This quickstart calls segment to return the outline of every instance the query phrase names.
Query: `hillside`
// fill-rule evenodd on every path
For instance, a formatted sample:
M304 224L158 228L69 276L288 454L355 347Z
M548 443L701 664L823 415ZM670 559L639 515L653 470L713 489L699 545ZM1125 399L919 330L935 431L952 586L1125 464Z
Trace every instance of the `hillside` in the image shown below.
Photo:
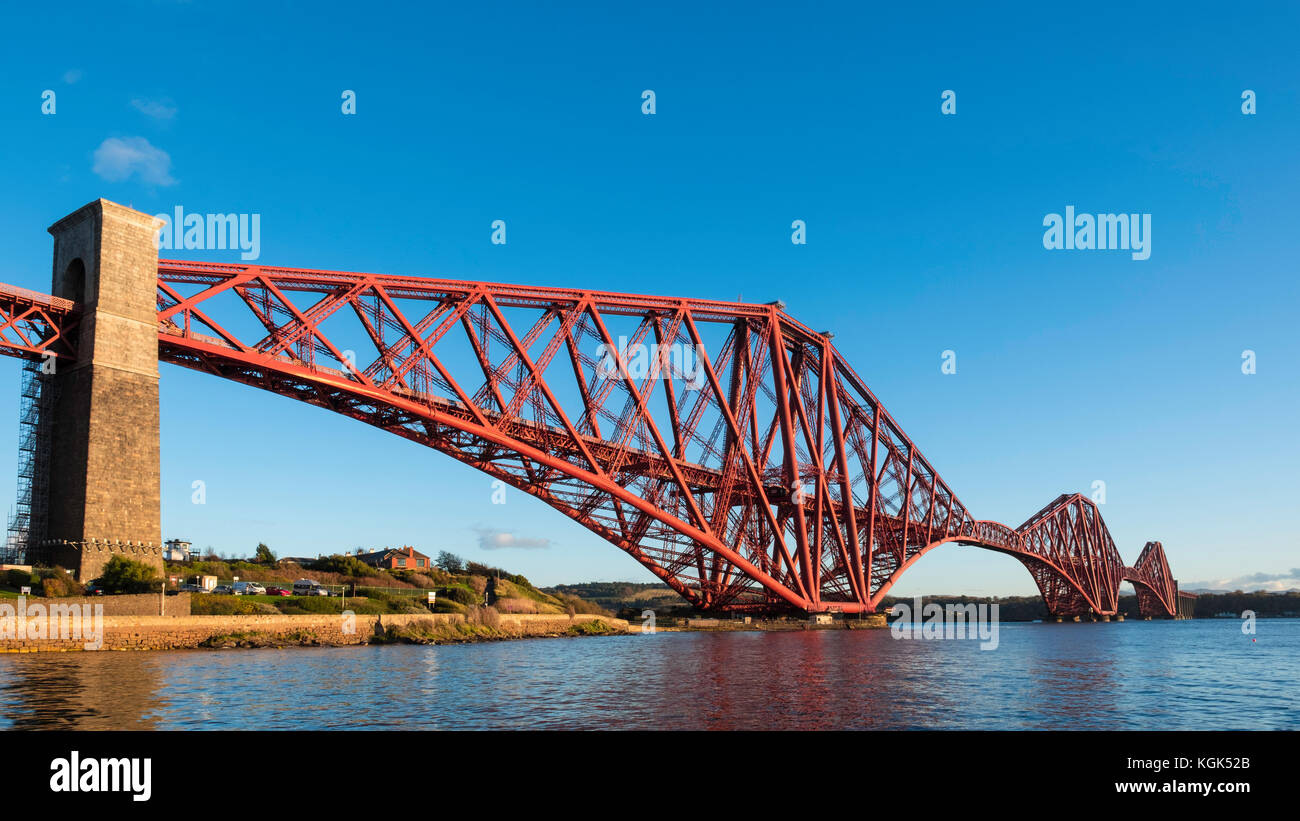
M690 614L694 612L692 607L667 585L659 583L607 582L589 582L548 587L543 590L551 595L576 597L623 618L639 619L642 610L649 609L656 611L659 617Z
M540 591L521 575L447 556L451 571L434 566L425 572L382 570L368 566L352 555L332 555L302 565L288 561L204 560L165 564L165 577L184 583L196 576L216 576L219 584L230 584L236 579L289 588L296 580L306 578L320 582L336 593L346 593L350 598L349 607L360 612L411 612L426 608L427 591L437 591L434 612L464 613L473 607L490 606L504 614L559 614L572 613L609 615L604 609L573 594ZM323 612L339 606L331 598L307 605L302 597L237 597L195 594L196 612L244 612L254 605L269 605L285 613L309 607L311 612ZM247 604L235 604L235 598L248 600Z

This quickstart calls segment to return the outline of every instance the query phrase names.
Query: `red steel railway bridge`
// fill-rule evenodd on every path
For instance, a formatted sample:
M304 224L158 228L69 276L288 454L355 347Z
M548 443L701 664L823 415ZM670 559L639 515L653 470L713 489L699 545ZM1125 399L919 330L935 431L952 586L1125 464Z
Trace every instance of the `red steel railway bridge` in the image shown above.
M144 347L144 356L232 380L343 414L442 452L539 499L625 551L692 604L706 611L874 612L902 574L928 551L950 542L1007 553L1025 564L1053 617L1116 615L1121 582L1132 583L1143 616L1178 616L1180 595L1160 542L1148 542L1132 565L1123 561L1096 505L1082 494L1061 494L1017 527L974 518L830 339L786 314L784 306L267 266L159 260L142 245L143 216L101 199L52 227L56 240L54 296L0 285L0 351L55 364L58 371L91 361L110 345ZM153 314L126 343L105 316L120 291L138 291L133 304ZM87 526L60 525L52 510L46 536L75 544L98 542Z

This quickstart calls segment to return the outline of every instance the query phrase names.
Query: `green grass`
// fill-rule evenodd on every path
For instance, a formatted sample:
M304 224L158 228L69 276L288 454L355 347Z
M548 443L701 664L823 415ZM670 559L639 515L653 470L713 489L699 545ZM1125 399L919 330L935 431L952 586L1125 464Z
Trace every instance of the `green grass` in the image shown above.
M279 612L269 603L253 601L261 597L253 597L205 594L191 594L191 615L264 615Z
M348 598L344 608L344 600L340 598L308 597L299 597L285 598L281 597L278 601L272 601L273 606L285 614L297 615L308 614L339 614L345 609L358 614L375 614L407 612L401 604L394 605L387 600L379 598Z
M285 597L265 595L236 596L209 594L191 594L191 614L196 615L310 615L339 614L345 609L361 615L416 613L429 612L423 601L400 596L349 597L345 600L339 597L319 597L301 596Z
M522 586L502 579L497 585L498 595L502 597L513 597L530 599L536 602L562 608L560 602L556 599L535 589Z
M382 636L372 637L370 641L375 644L432 644L462 642L483 639L497 638L504 635L497 629L481 624L470 624L465 622L445 623L421 620L411 624L398 626L389 625Z
M315 646L321 644L315 634L308 631L296 631L282 635L273 634L256 631L242 631L209 637L198 645L204 648L213 648L236 647L244 648L265 647L279 647L292 645L303 646Z
M590 621L575 623L568 628L567 634L574 636L589 636L606 635L623 632L616 629L599 619Z

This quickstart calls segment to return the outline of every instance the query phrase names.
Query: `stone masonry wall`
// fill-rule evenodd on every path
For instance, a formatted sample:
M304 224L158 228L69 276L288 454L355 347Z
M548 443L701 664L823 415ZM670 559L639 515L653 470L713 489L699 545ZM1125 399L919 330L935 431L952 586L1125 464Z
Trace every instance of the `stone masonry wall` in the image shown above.
M102 199L88 204L49 228L55 242L52 285L55 295L80 301L82 311L75 363L60 363L53 381L55 397L52 409L48 538L73 543L124 543L161 546L160 521L159 422L156 299L157 258L153 217ZM76 570L81 582L98 577L110 551L57 549L64 565ZM161 569L161 552L148 551L134 557Z
M162 546L155 544L90 539L85 541L49 540L42 541L33 555L40 564L79 570L78 577L83 583L102 576L104 567L115 554L128 559L145 563L160 569L162 568Z
M252 633L296 640L308 635L317 643L327 645L362 645L390 626L408 626L422 622L450 624L465 621L460 614L422 614L356 615L351 632L347 632L347 623L338 615L172 616L105 616L103 650L156 650L197 648L210 638ZM601 620L618 633L629 629L626 621L605 616L577 615L572 618L562 615L517 614L500 616L499 629L508 637L551 636L565 634L572 625ZM0 652L35 652L84 650L83 640L31 639L0 639Z
M86 604L103 606L103 616L183 616L187 617L191 615L191 594L185 593L164 596L157 593L142 594L48 598L29 596L25 597L27 608L39 604L47 607L51 605L71 605L80 606ZM0 602L16 606L16 599L4 598ZM165 607L165 611L160 613L160 607Z

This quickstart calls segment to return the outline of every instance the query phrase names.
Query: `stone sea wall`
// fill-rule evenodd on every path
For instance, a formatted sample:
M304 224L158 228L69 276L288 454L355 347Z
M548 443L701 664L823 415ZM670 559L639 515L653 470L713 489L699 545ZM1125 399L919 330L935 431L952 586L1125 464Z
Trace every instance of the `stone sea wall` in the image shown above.
M338 615L140 616L104 616L101 650L166 650L273 643L336 646L366 644L385 634L390 627L420 632L465 622L461 614L421 614L359 615L348 618ZM491 631L478 636L467 636L467 640L569 635L572 628L600 621L613 632L627 632L628 622L611 617L582 615L502 614ZM93 636L58 637L49 635L43 638L9 635L0 624L0 652L52 652L84 650Z

